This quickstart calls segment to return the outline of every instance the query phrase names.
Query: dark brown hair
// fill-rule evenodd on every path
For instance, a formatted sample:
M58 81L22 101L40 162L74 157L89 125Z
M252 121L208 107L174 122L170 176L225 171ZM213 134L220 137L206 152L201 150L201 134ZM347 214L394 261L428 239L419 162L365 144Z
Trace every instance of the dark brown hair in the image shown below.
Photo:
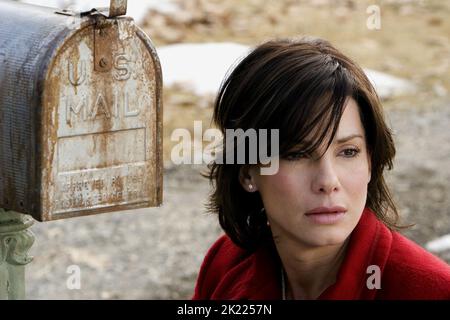
M301 151L310 152L318 148L332 132L327 144L329 146L337 130L347 97L352 97L358 104L371 162L371 180L368 186L368 195L366 205L374 211L379 219L392 229L397 229L398 213L383 176L385 168L392 169L395 149L390 129L386 125L379 97L362 69L358 65L335 48L327 40L306 37L298 39L273 40L258 46L236 66L223 82L215 102L213 118L214 123L224 135L223 152L227 153L225 129L279 129L279 157L284 157L307 138L311 143ZM270 237L270 231L266 224L266 216L260 213L263 205L259 192L247 192L239 183L239 172L242 164L222 164L213 161L208 166L209 172L203 175L209 178L213 188L207 207L208 211L217 214L222 228L235 244L247 250L254 250L261 241ZM313 128L316 133L311 142L310 134Z

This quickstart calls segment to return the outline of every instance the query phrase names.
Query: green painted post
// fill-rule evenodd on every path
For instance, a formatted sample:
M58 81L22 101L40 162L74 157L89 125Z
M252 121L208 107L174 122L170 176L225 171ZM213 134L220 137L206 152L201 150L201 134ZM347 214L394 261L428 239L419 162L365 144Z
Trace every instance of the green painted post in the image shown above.
M34 235L28 228L34 223L33 219L29 216L13 211L6 211L0 207L0 299L25 299L25 265L32 261L32 257L28 256L28 251L34 242Z

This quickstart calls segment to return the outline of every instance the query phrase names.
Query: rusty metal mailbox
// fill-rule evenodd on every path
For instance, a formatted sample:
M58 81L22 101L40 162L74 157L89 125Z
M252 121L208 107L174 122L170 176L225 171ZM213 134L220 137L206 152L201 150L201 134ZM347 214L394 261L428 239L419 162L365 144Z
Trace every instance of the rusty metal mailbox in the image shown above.
M158 206L162 203L162 79L160 66L156 51L149 38L134 23L133 18L122 16L127 1L112 1L108 15L100 10L78 13L0 0L0 207L32 215L36 220L43 221L134 208Z

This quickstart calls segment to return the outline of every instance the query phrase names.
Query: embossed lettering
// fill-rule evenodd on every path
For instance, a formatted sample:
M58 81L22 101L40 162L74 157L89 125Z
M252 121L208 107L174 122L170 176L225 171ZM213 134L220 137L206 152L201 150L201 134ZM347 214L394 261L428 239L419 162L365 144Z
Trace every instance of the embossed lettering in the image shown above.
M107 117L108 119L112 116L111 115L107 106L105 99L101 93L98 94L98 95L91 114L91 118L94 119L99 115L103 115Z
M139 109L131 110L129 108L129 104L128 95L126 92L124 95L124 107L125 117L131 117L139 115L140 111Z
M77 70L76 75L78 76L75 76L74 67L73 63L70 61L68 61L68 74L69 82L74 86L78 86L82 84L86 79L86 62L83 60L77 62Z
M121 94L114 90L111 103L109 103L106 97L101 93L97 93L94 102L88 97L84 95L68 97L61 97L61 105L66 109L66 122L69 123L75 119L86 121L87 120L95 120L98 118L106 118L108 119L112 117L117 118L121 116L126 117L134 117L138 116L143 108L146 108L147 101L152 98L148 95L144 95L138 98L137 106L130 105L128 91Z
M88 98L85 96L81 96L76 104L67 97L65 97L61 98L65 101L66 109L66 122L70 124L72 112L77 115L81 114L83 120L86 120L86 108L85 108L88 104Z
M132 73L132 72L131 68L129 64L130 60L127 55L123 54L120 54L115 57L114 65L115 69L115 71L113 74L115 80L123 81L129 79Z

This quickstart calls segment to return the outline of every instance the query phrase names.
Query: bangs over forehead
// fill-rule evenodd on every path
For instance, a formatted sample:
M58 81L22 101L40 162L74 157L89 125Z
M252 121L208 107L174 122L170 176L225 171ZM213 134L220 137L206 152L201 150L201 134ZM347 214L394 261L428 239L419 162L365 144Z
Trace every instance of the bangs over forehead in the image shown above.
M285 97L280 97L280 104L274 107L285 116L278 119L277 123L268 123L269 127L280 128L280 156L284 155L293 148L300 147L303 152L310 153L324 144L328 147L336 134L344 109L347 98L353 95L353 79L349 73L340 63L328 56L320 56L311 61L307 65L297 66L291 70L292 84Z
M248 55L236 68L223 84L217 100L214 120L223 129L248 128L263 129L279 129L279 152L282 157L293 148L301 146L303 152L312 152L325 142L328 147L335 135L340 121L347 98L354 95L354 79L351 74L323 41L323 52L318 52L318 45L314 40L297 42L286 40L266 43ZM231 110L232 114L222 117L220 105L236 105ZM307 140L309 145L304 145Z

